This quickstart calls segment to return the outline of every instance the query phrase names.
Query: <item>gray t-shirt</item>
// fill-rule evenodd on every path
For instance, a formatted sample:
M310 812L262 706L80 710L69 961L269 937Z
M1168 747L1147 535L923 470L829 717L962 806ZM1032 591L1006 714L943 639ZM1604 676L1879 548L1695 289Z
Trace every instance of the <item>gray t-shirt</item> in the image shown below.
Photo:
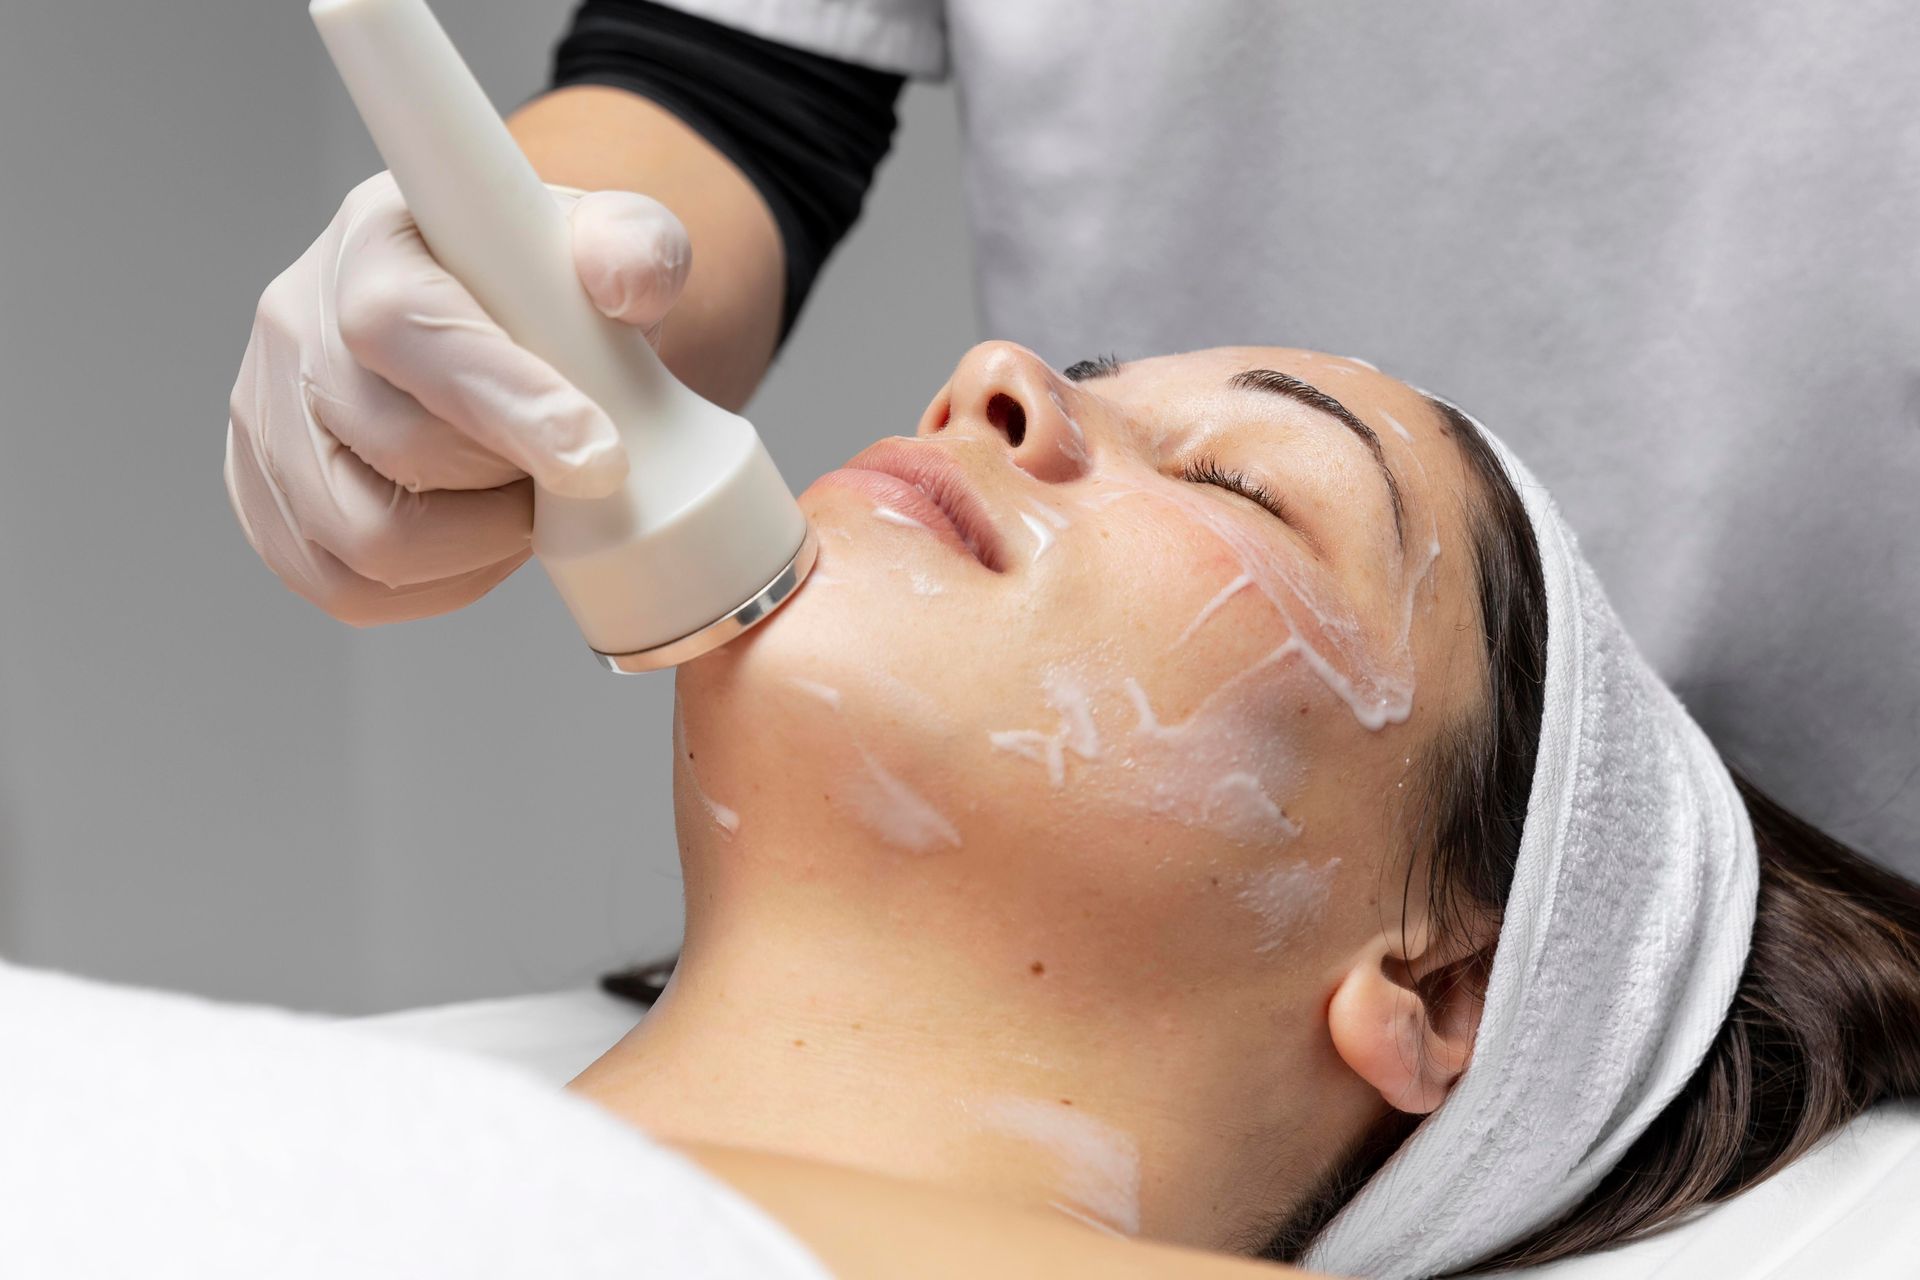
M962 104L968 190L986 332L1028 344L1056 364L1102 352L1142 355L1230 342L1271 342L1359 355L1468 409L1508 440L1555 492L1633 634L1735 765L1832 834L1920 875L1920 279L1920 5L1908 0L1531 4L1112 0L677 0L681 7L836 57L957 82Z

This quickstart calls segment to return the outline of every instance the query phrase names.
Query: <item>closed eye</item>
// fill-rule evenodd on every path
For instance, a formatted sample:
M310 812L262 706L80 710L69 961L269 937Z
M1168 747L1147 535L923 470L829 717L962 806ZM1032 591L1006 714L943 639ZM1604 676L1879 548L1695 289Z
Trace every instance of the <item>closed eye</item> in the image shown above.
M1320 544L1314 534L1296 522L1282 497L1253 477L1241 472L1225 467L1212 455L1205 455L1186 465L1181 478L1195 483L1214 486L1239 495L1259 505L1302 538L1316 555L1325 556Z
M1293 522L1284 501L1256 479L1241 472L1225 469L1213 456L1204 456L1187 465L1182 478L1195 483L1211 485L1239 494L1262 506L1277 518L1291 526Z

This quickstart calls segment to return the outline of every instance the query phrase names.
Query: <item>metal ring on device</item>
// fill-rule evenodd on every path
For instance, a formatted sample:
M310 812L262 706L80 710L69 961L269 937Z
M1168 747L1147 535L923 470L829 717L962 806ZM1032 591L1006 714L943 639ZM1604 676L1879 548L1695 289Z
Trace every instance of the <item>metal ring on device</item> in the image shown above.
M677 666L727 643L770 615L799 588L810 572L817 557L818 545L815 529L809 521L803 541L794 556L769 583L724 616L684 636L653 647L624 654L612 654L591 650L602 666L617 674L637 674Z

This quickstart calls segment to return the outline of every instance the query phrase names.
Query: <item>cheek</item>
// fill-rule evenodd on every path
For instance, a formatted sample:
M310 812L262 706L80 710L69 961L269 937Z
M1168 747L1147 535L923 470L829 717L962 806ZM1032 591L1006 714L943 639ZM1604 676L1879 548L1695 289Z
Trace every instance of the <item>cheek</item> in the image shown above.
M786 786L793 793L780 808L794 846L829 851L853 829L866 833L930 877L955 876L950 891L997 902L1015 952L1045 935L1066 946L1084 925L1089 948L1114 935L1142 935L1142 955L1201 965L1219 954L1286 952L1325 912L1343 858L1338 771L1380 703L1382 660L1328 572L1303 553L1247 532L1203 494L1107 482L1056 494L1024 524L1035 556L1018 591L958 582L920 594L912 587L920 556L882 561L849 545L839 568L829 538L815 580L788 607L785 619L681 674L697 704L719 705L702 684L724 670L750 695L726 723L732 769L700 761L699 785L721 805L754 788ZM779 761L753 758L751 734L787 743Z
M1019 766L1008 779L1058 818L1106 826L1153 818L1242 847L1264 848L1299 834L1290 806L1306 785L1317 733L1353 723L1306 652L1327 646L1326 619L1340 616L1310 602L1335 595L1323 572L1286 549L1263 545L1260 563L1181 499L1113 486L1087 495L1071 528L1099 540L1098 547L1074 546L1057 573L1034 584L1031 627L1012 638L1021 649L1000 688L1003 722L987 727L987 746Z
M1037 705L1016 709L1000 726L987 729L984 746L1005 758L1003 794L1020 795L1051 824L1070 819L1079 833L1118 836L1142 818L1155 818L1245 846L1291 839L1299 830L1287 807L1306 779L1307 741L1274 713L1288 701L1287 681L1257 671L1229 677L1180 715L1171 714L1150 690L1151 674L1130 670L1123 661L1094 659L1054 665L1040 673Z
M1106 481L1080 500L1104 543L1060 572L1056 598L1042 600L1039 613L1086 644L1105 645L1118 638L1166 718L1181 719L1229 675L1254 668L1299 668L1368 730L1403 721L1411 711L1413 676L1407 611L1371 600L1363 615L1340 574L1277 529L1265 532L1196 486ZM1054 584L1044 581L1035 593L1044 596Z
M1198 496L1116 486L1095 490L1069 514L1102 540L1097 550L1071 545L1056 579L1035 584L1034 622L1046 628L1029 643L1048 659L999 686L999 704L1018 713L987 727L987 746L1004 759L992 775L996 836L1024 848L1043 842L1055 859L1042 874L1073 894L1092 883L1132 931L1166 929L1149 950L1158 956L1285 951L1328 911L1343 861L1354 871L1360 862L1346 847L1366 823L1347 810L1352 770L1379 755L1378 728L1412 684L1396 663L1399 636L1383 647L1357 622L1339 582L1307 553L1246 533Z

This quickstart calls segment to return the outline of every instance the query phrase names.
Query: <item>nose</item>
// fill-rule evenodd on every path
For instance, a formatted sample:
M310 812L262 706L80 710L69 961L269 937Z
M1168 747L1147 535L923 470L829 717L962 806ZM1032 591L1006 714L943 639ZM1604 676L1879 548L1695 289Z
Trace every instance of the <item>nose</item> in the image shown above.
M960 360L948 384L925 413L917 433L923 437L948 432L991 439L1008 449L1015 464L1044 482L1059 483L1085 473L1090 465L1085 435L1067 400L1072 391L1036 354L1012 342L994 341L976 345Z

